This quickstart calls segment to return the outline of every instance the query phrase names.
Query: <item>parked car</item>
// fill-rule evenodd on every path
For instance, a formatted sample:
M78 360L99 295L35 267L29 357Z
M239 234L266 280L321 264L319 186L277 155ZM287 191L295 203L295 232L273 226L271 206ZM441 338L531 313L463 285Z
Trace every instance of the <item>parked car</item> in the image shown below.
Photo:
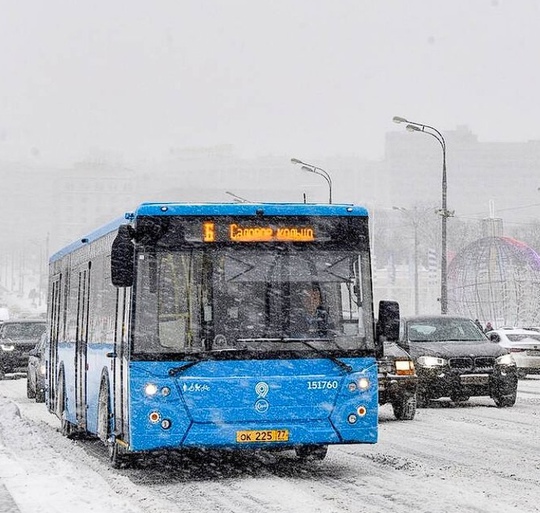
M404 317L401 320L398 344L408 352L413 359L418 377L417 402L418 407L427 406L430 400L448 397L454 402L466 401L472 396L490 396L498 407L509 407L515 404L517 392L517 372L516 365L509 351L498 344L492 342L475 323L472 319L458 316L441 315Z
M490 339L510 351L517 366L517 373L519 378L524 378L529 374L540 374L540 333L535 329L529 328L525 329L514 328L510 329L498 329L488 332L487 335Z
M36 320L25 319L21 320L13 320L5 321L0 327L0 379L4 379L9 374L26 376L27 372L28 358L29 353L35 346L46 329L46 321L42 319Z
M43 333L37 345L29 352L27 372L27 398L35 398L36 402L41 403L45 402L46 368L46 356L48 348L48 341L47 334Z
M416 399L417 379L414 364L408 353L395 343L391 342L384 342L384 356L378 359L379 405L383 405L389 403L392 405L394 416L399 420L412 420L416 412Z

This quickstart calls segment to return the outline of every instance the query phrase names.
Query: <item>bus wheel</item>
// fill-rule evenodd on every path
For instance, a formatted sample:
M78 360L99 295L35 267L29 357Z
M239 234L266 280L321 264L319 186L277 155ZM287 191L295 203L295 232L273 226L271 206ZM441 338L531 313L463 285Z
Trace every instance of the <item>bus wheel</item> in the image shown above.
M98 402L98 425L97 434L99 439L107 446L110 463L113 468L125 468L131 465L131 455L127 454L118 444L112 435L111 424L111 418L109 392L107 383L104 381L101 385Z
M295 451L298 458L303 461L312 460L316 460L321 461L327 456L328 446L324 445L319 446L311 445L306 445L304 446L295 447Z
M100 388L98 403L98 426L97 433L98 437L105 445L109 446L110 428L110 419L109 396L107 385L103 383Z
M112 467L117 469L122 468L128 468L134 466L134 460L132 455L125 452L123 448L115 441L109 444L109 457Z
M65 387L65 383L63 375L61 375L58 381L59 387L57 393L56 400L56 416L60 419L61 425L60 430L63 436L70 438L73 436L74 432L73 426L66 418L66 406Z

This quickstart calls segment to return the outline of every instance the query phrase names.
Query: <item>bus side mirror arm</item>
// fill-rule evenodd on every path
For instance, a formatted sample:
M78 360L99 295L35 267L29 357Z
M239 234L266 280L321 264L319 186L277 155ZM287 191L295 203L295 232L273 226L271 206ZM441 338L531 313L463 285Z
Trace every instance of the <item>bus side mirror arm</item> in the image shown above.
M132 240L134 235L133 228L129 225L120 225L117 235L113 242L111 252L111 280L113 285L117 287L132 287L134 279L134 260L135 248Z
M400 316L399 305L396 301L385 301L383 300L379 302L379 307L378 320L376 324L375 334L376 354L378 358L382 357L384 353L384 341L388 341L397 342L399 335Z

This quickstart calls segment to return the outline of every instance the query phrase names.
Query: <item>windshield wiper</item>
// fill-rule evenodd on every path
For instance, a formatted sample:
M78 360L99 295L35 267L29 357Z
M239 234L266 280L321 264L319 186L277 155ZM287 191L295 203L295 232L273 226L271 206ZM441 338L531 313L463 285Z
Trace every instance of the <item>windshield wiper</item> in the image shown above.
M178 367L173 368L169 369L168 374L171 376L175 376L206 359L202 358L196 358L196 359Z
M352 367L344 362L333 356L328 354L323 350L309 343L306 339L302 338L277 337L267 338L261 337L263 338L247 338L237 339L238 342L281 342L286 343L295 342L299 342L311 349L318 354L329 359L347 373L352 372ZM318 338L314 340L328 342L333 339L327 338Z

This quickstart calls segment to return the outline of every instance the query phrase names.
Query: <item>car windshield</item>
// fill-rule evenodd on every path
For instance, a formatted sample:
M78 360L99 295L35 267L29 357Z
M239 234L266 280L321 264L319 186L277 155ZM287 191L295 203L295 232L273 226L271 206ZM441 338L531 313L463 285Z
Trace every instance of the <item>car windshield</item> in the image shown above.
M12 323L4 325L4 328L2 334L3 338L18 339L36 339L40 337L44 332L46 328L46 323L37 323L21 322L19 323Z
M485 336L472 320L455 318L437 318L435 319L420 319L408 322L407 328L408 340L412 342L436 342L459 341L480 341L485 340Z

